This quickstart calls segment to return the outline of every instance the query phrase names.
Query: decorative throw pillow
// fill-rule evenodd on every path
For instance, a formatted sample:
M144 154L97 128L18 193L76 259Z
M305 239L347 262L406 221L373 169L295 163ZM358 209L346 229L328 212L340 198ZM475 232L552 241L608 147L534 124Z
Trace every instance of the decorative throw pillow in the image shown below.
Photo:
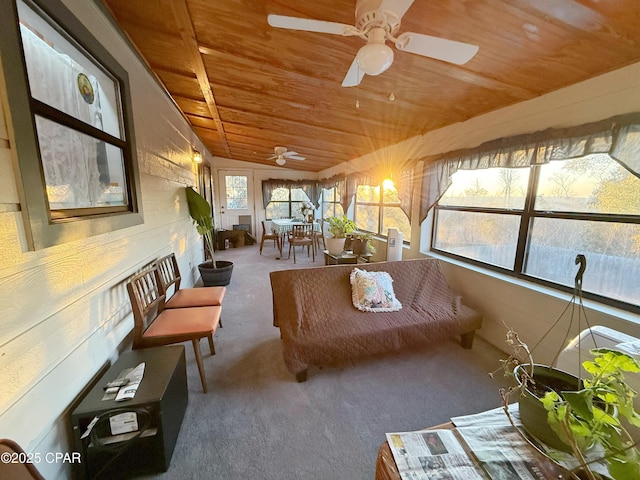
M350 281L352 288L352 300L354 307L362 311L371 312L388 312L401 310L402 306L395 296L392 284L393 280L389 273L368 271L354 268L350 275Z

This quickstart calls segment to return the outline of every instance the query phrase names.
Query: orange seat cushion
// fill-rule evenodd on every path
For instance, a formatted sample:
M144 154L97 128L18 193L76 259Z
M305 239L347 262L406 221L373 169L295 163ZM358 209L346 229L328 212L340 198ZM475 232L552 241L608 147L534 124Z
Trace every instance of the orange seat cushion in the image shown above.
M222 286L216 286L212 287L204 287L179 289L165 304L165 308L184 308L193 307L216 306L221 306L226 292L226 287Z
M221 306L210 306L208 307L197 307L185 309L179 309L165 310L159 314L143 334L143 338L160 337L181 337L187 335L199 335L205 336L215 332L219 322L221 311Z

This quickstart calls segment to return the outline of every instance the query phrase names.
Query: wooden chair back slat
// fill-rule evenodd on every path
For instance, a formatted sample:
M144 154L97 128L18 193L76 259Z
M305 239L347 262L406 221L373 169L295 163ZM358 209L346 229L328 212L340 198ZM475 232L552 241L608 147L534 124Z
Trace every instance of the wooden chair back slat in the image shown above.
M160 275L157 268L153 267L134 276L127 285L127 288L131 302L134 319L134 332L133 345L135 349L140 344L143 334L159 313L163 310L164 306L165 295L160 291Z
M181 276L176 258L174 253L161 258L155 262L155 265L158 270L161 290L166 296L168 290L173 286L173 293L179 290L181 281Z
M296 224L292 226L291 235L294 239L298 240L313 237L313 224Z

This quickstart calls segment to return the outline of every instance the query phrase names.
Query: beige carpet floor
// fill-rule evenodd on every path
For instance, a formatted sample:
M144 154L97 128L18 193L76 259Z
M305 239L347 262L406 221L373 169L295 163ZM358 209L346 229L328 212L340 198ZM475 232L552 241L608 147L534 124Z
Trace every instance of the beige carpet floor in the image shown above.
M276 260L276 250L269 242L260 256L256 245L220 251L217 258L234 261L234 272L223 307L224 327L215 334L216 356L204 356L209 394L202 393L191 346L186 343L189 396L189 404L169 470L165 473L144 477L167 479L282 480L370 480L374 479L377 450L385 440L385 432L412 431L447 421L453 416L478 412L500 405L497 381L487 375L498 367L502 353L477 337L472 350L463 350L455 339L427 347L351 361L338 365L310 368L308 382L298 383L284 367L278 329L272 326L272 303L268 272L275 269L304 268L323 265L322 257L313 264L306 254L299 254L295 267L292 260Z

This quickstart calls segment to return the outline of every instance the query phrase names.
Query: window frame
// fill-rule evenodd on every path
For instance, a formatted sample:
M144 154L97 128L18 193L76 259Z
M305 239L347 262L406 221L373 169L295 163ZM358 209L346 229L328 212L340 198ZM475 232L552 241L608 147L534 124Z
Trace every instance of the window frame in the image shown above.
M358 227L358 230L370 233L380 238L387 239L388 235L382 232L382 226L384 223L384 208L398 208L402 213L406 215L402 209L400 202L396 203L384 203L384 193L383 184L381 183L376 185L366 185L362 184L356 185L353 213L354 221L357 226L358 206L371 206L378 207L377 232L375 232ZM366 186L378 188L378 194L379 202L364 202L358 201L358 188L361 186ZM410 245L410 238L406 238L403 235L403 245ZM410 225L410 218L408 218L409 223Z
M569 293L574 292L574 286L565 285L524 273L527 252L533 221L537 218L548 218L552 219L600 222L609 222L619 224L640 224L640 218L638 215L585 212L535 210L535 203L538 184L543 165L531 165L529 179L523 207L518 209L479 207L472 207L453 205L440 205L439 201L435 204L432 217L431 234L429 250L443 256L451 258L513 277ZM520 221L513 270L439 249L434 246L438 226L437 221L439 211L456 211L520 216ZM583 297L605 304L631 312L640 313L640 307L626 302L587 291L582 291Z
M339 196L338 187L334 186L329 187L331 188L321 187L322 191L322 195L321 216L322 219L327 219L332 217L342 215L336 213L338 205L340 209L343 210L343 205L340 198L338 199ZM326 191L330 193L333 189L332 195L333 199L331 200L326 200L324 193ZM329 215L325 216L325 213L330 210L334 211L334 215ZM327 206L327 208L324 207Z
M288 200L270 200L267 205L265 209L265 220L272 220L274 219L266 216L266 212L269 204L273 203L284 204L288 204L289 218L294 218L298 215L294 213L293 208L293 204L297 204L308 203L312 205L315 212L315 206L313 206L311 200L292 200L292 190L298 189L302 191L302 193L306 195L303 189L298 186L294 185L287 186L281 186L277 188L287 189L289 193Z
M5 93L2 99L6 116L9 137L13 144L12 154L27 245L28 250L36 250L136 225L143 223L138 166L137 162L131 96L128 73L75 16L58 0L22 0L23 3L42 16L45 21L54 21L52 28L61 30L73 41L116 79L120 94L123 140L118 139L55 109L31 97L20 31L17 1L13 0L0 19L0 55ZM35 122L36 115L58 122L63 126L115 145L122 150L128 203L126 207L98 207L74 210L64 213L59 210L50 210L46 189Z

